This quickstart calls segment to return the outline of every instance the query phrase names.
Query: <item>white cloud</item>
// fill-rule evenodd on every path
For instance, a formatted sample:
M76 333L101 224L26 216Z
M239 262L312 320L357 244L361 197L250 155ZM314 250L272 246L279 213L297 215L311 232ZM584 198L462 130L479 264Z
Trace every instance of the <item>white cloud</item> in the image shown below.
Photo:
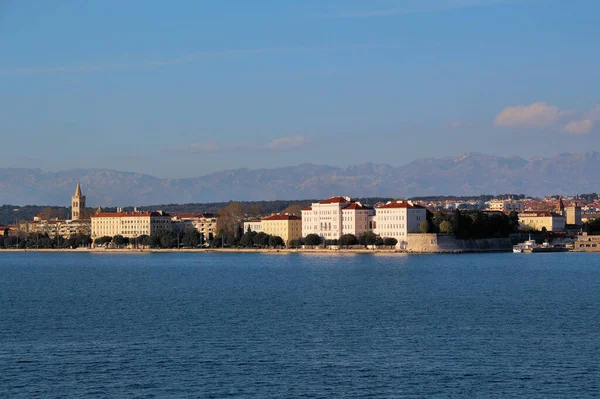
M284 137L276 139L270 142L267 146L268 149L275 150L290 150L295 149L306 146L306 145L310 144L311 140L301 136L296 136L292 137Z
M584 118L587 119L594 121L600 121L600 104L593 106L589 111L588 110L585 114Z
M547 127L555 125L561 118L572 114L572 111L562 111L556 106L548 104L544 102L537 102L529 105L510 106L501 111L496 117L494 122L496 126L511 126L534 127Z
M566 124L563 129L566 132L572 134L588 134L592 129L594 125L594 121L587 119L582 120L573 121Z
M456 120L450 122L445 125L446 128L473 128L478 126L477 122L469 120Z

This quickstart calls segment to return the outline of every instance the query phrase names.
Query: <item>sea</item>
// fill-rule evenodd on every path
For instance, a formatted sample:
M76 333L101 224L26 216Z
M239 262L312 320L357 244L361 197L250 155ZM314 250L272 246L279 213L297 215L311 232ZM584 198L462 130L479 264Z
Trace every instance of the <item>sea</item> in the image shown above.
M350 254L156 253L99 254L89 253L0 253L0 398L544 398L590 398L600 396L600 256L586 253L401 255Z

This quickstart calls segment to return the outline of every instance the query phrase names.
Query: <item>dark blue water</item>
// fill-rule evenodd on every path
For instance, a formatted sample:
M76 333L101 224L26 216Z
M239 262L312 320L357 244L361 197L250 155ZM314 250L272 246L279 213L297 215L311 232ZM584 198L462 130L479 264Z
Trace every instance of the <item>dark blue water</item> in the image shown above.
M600 256L592 254L521 254L398 256L347 255L343 256L233 254L0 254L0 398L179 397L222 398L347 397L370 398L421 397L593 397L600 394Z

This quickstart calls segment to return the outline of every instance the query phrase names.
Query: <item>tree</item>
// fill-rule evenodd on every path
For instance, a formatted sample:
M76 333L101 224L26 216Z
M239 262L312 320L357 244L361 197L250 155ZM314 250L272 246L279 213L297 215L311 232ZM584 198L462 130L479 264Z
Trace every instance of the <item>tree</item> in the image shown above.
M97 245L104 245L111 242L112 241L112 237L107 236L104 236L97 238L94 240L94 244Z
M269 246L272 247L281 247L285 245L285 244L282 238L278 236L270 236L269 241Z
M360 235L359 239L358 240L360 245L364 245L367 246L371 245L375 245L378 236L373 232L371 231L367 231Z
M350 246L358 244L358 240L357 237L352 234L346 234L341 236L339 240L339 244L342 246Z
M214 248L218 248L222 247L222 242L223 242L221 237L216 237L210 242L210 246Z
M287 213L288 214L299 216L301 216L301 211L303 208L304 207L300 204L292 204L294 205L290 205L280 212L280 213L285 214Z
M303 240L305 245L310 246L317 246L321 244L321 238L319 235L315 234L308 234Z
M508 216L510 223L510 225L509 225L512 232L517 232L519 229L519 217L517 212L513 211L511 211Z
M244 216L245 212L244 206L238 202L230 202L227 206L221 209L217 212L218 216L218 222L220 230L225 234L229 234L234 235L237 227L240 223L241 218Z
M117 247L118 248L125 243L125 240L123 236L121 235L115 235L112 239L112 241Z
M303 244L303 239L301 238L299 239L295 239L290 241L289 246L292 248L298 248L302 246Z
M246 214L251 218L256 218L263 214L264 212L262 206L259 204L253 204L246 207Z
M264 247L268 247L270 235L267 234L263 232L259 232L254 238L253 240L255 245L257 245L264 248Z
M160 236L160 247L165 249L174 248L177 246L177 238L175 234L171 231L161 230L162 234Z
M439 231L442 233L452 233L453 231L453 227L451 223L449 221L445 220L441 222L439 226Z
M58 208L47 207L43 209L42 208L41 212L37 215L41 220L43 220L63 219L65 214L64 209Z
M145 235L139 236L141 245L145 246L146 247L151 247L153 241L151 236Z
M384 245L384 241L380 236L376 236L376 238L374 244L376 246L380 246Z
M432 229L432 222L429 220L424 220L420 222L419 229L421 233L430 233Z
M248 231L241 238L239 244L243 247L253 247L255 243L254 244L254 239L257 234L256 232Z
M199 232L195 229L187 229L184 234L181 241L184 247L189 247L196 248L200 245L201 241L201 236Z
M391 237L387 237L383 239L384 243L385 246L389 246L392 247L397 245L398 241L396 238Z

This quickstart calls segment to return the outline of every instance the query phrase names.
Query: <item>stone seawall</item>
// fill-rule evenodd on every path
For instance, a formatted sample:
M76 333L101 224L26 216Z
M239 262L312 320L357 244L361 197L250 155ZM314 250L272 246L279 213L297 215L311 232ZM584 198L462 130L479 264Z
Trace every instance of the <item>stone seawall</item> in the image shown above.
M418 253L449 253L472 252L506 252L512 250L512 244L510 238L470 239L465 240L459 239L452 235L442 234L409 234L405 248L407 252Z

